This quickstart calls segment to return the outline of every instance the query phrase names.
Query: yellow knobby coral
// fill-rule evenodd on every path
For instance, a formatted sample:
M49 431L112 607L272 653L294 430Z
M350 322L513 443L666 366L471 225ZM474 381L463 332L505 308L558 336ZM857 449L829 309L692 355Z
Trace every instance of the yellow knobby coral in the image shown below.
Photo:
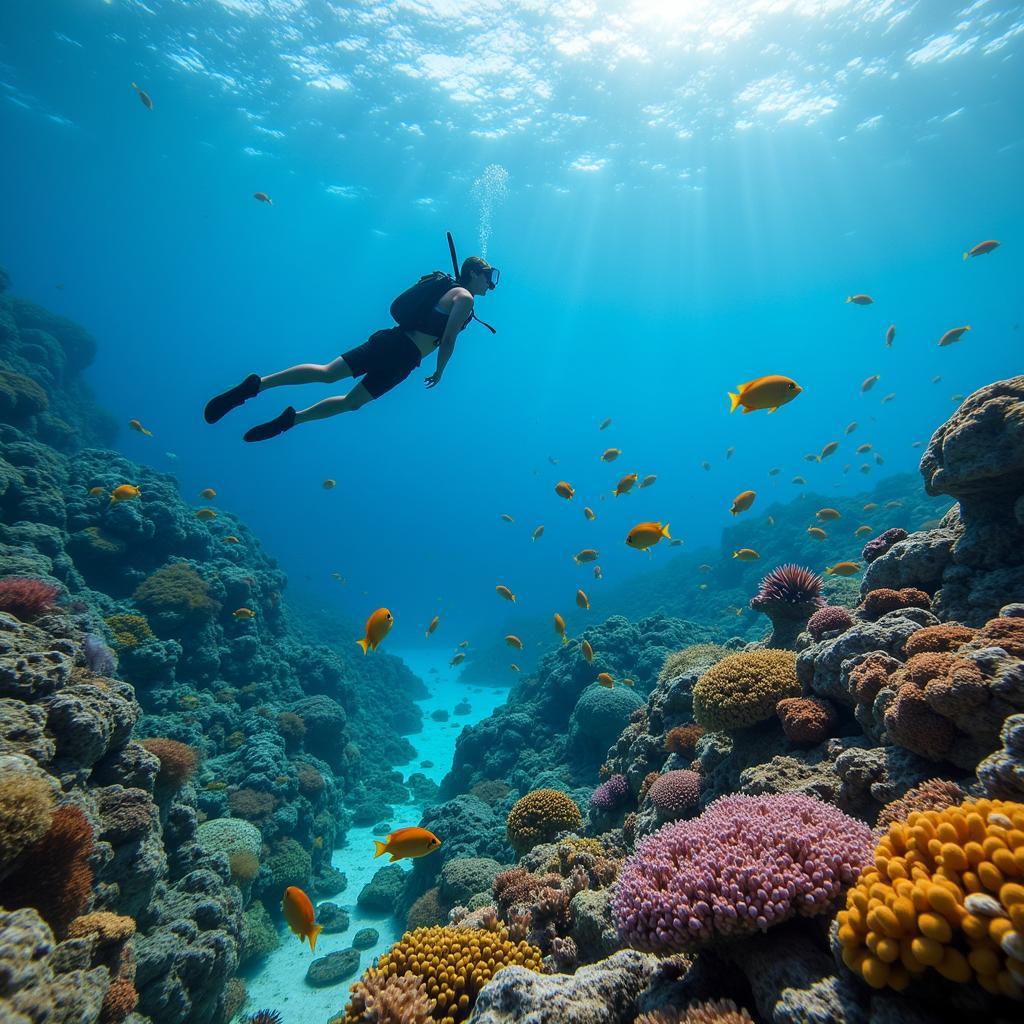
M75 918L68 927L67 938L79 938L92 934L96 934L100 943L118 943L125 942L133 936L136 930L136 923L133 918L106 911L95 911Z
M693 713L697 722L707 729L718 731L745 728L772 717L779 700L789 697L800 697L802 690L796 676L796 654L788 650L763 649L732 654L719 662L702 675L693 688Z
M9 869L28 847L37 842L47 833L52 821L55 804L54 792L44 778L24 772L10 770L0 780L0 869Z
M115 614L104 620L111 633L115 645L120 648L130 648L149 641L153 639L154 635L145 617L137 614Z
M669 654L665 659L660 670L658 680L659 685L724 657L729 653L729 649L716 643L699 643Z
M564 793L551 789L539 789L526 794L514 804L507 817L507 835L510 845L519 853L525 853L540 843L551 841L559 832L576 830L582 827L582 818L576 803Z
M495 932L472 929L436 926L407 932L350 990L354 998L360 987L366 988L380 980L410 974L425 981L426 995L434 1002L433 1019L441 1024L458 1024L468 1017L477 996L485 984L503 967L515 965L540 973L542 957L541 950L524 942L513 942L503 927ZM354 999L346 1007L345 1021L354 1024L364 1019Z
M930 967L954 983L978 982L989 993L1024 999L1024 804L983 799L945 808L911 813L906 820L893 822L876 847L873 867L865 869L847 897L846 909L838 914L838 936L844 962L875 988L891 987L900 990Z

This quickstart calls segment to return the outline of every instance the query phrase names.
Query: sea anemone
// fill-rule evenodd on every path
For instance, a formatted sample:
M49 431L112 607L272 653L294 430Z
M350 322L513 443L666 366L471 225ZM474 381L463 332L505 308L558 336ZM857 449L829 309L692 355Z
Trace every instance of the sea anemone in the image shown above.
M825 605L822 593L823 582L822 577L803 567L790 563L772 569L762 580L757 594L750 602L750 608L768 615L774 629L768 645L776 648L790 646L813 613Z

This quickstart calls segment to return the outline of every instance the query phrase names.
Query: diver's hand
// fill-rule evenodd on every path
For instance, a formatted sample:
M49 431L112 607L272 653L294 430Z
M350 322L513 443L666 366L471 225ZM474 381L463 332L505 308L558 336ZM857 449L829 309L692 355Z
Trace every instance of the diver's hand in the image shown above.
M435 387L441 382L442 376L442 372L435 372L435 373L425 378L425 387L428 389Z

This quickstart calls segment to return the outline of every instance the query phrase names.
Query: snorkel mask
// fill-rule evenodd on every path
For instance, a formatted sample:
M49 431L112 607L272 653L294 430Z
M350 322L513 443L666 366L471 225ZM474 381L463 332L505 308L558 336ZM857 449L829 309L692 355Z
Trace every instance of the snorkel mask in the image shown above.
M488 290L494 290L499 282L500 274L500 269L490 266L482 271L488 283Z

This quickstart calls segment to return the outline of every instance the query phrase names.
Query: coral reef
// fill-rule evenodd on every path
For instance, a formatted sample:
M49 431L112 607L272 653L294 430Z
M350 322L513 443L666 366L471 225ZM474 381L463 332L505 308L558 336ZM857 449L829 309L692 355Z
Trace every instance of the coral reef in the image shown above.
M698 723L708 730L725 731L746 728L771 717L779 700L786 697L800 696L802 691L795 672L796 656L788 651L766 649L733 654L720 661L700 677L693 689L693 713Z
M0 578L0 612L6 612L25 622L32 622L51 609L60 593L60 588L42 580L15 576Z
M812 614L807 623L807 630L816 642L822 640L827 633L841 632L853 625L854 619L849 610L841 606L825 606L820 608Z
M790 647L811 616L826 603L822 596L823 581L822 577L799 565L787 563L772 570L761 580L757 594L750 600L750 607L767 615L772 623L772 632L765 642L768 647L778 649Z
M514 804L507 818L507 834L510 845L520 854L543 842L549 841L562 831L574 831L582 826L582 819L579 809L573 800L563 792L551 789L540 789L529 792Z
M825 699L813 697L794 697L781 699L776 706L776 711L787 739L796 744L815 746L823 742L837 727L838 717L834 705Z

